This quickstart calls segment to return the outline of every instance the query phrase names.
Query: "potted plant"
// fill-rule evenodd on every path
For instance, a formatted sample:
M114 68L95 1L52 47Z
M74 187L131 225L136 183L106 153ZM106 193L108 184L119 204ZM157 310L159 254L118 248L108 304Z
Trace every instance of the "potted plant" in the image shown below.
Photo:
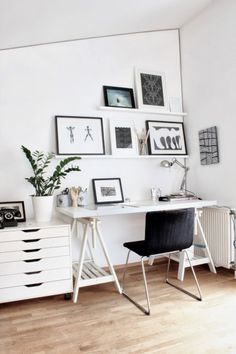
M41 152L37 150L32 152L23 145L21 147L32 168L33 172L33 176L25 178L35 189L35 193L32 197L34 212L36 221L43 222L49 221L51 219L53 208L53 195L54 191L60 188L63 179L65 179L68 174L74 171L81 171L78 166L68 165L72 162L81 158L79 157L68 157L62 160L55 168L51 175L45 175L46 171L52 160L55 154L51 153L47 153Z

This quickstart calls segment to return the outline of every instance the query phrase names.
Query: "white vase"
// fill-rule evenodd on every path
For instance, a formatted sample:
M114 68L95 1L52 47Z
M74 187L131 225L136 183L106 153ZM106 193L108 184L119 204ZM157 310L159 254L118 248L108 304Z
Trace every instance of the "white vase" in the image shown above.
M51 220L53 211L53 196L32 196L32 200L34 213L35 219L38 222L47 222Z

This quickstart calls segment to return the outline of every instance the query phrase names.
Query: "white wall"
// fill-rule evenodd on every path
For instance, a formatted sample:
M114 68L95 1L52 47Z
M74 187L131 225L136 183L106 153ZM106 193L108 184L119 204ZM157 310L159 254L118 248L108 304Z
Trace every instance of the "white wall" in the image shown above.
M184 23L193 17L214 0L199 0L195 1L183 0L147 0L143 1L131 0L121 0L117 1L105 0L27 0L15 1L17 0L0 0L0 48L8 48L21 46L59 41L119 34L178 28Z
M220 204L236 207L236 190L235 186L236 176L235 132L236 128L235 112L236 92L235 88L236 68L236 23L235 19L236 11L236 0L217 0L211 6L192 22L182 28L180 32L181 40L184 106L189 115L186 120L189 152L191 156L190 160L189 187L203 197L209 199L217 199ZM218 128L220 163L215 165L201 166L200 161L198 138L198 131L216 125Z
M165 31L94 39L17 49L0 52L0 115L1 119L0 138L0 159L1 163L0 176L0 200L24 200L26 204L27 218L32 217L31 199L29 195L33 193L33 188L23 179L32 175L29 165L20 149L22 144L33 150L55 151L55 134L54 115L99 116L104 117L104 123L106 143L106 152L110 151L108 135L108 118L132 118L138 128L142 128L146 119L171 120L165 116L146 115L131 113L102 111L97 108L103 104L102 85L134 87L134 66L166 72L168 95L181 97L181 88L179 54L178 31ZM89 188L89 200L92 201L91 179L102 177L121 177L125 196L135 200L146 199L150 198L150 187L159 186L165 194L176 188L182 175L181 169L166 170L159 167L160 160L138 160L130 159L104 160L96 158L92 160L81 160L80 165L82 172L70 176L65 182L62 187L77 185ZM103 231L112 251L112 258L114 263L123 263L124 255L121 251L123 241L143 236L143 216L107 218Z

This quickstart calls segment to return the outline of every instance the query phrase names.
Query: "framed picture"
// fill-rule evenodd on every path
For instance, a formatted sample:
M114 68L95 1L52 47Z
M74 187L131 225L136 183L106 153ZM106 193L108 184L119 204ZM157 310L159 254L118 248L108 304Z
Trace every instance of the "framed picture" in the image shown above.
M163 73L146 70L136 69L136 87L137 91L138 107L142 109L157 110L155 111L167 110L169 109L168 104L165 74Z
M182 122L155 121L146 121L146 127L147 131L149 130L148 146L148 150L150 155L186 155L187 153L186 143L185 140L184 127Z
M201 165L205 165L216 164L220 162L219 159L219 154L218 139L217 128L216 126L205 129L199 131L199 137L200 157Z
M116 87L110 86L103 86L104 96L105 106L113 107L126 108L135 108L134 96L133 89L131 88Z
M15 220L16 220L19 222L25 222L26 220L25 209L24 202L22 201L9 201L7 202L0 202L0 213L1 211L1 210L8 209L17 210L15 211L20 212L20 216L14 216ZM14 215L14 212L13 213Z
M120 203L124 201L123 192L120 178L107 178L105 179L92 179L93 188L95 203L96 204Z
M103 124L102 118L96 117L86 117L64 116L55 116L56 126L57 150L58 155L101 155L105 154Z
M137 136L135 132L135 127L133 121L127 120L121 119L123 120L112 119L111 118L109 122L110 128L110 133L111 149L112 155L127 156L137 156L138 154L138 145Z

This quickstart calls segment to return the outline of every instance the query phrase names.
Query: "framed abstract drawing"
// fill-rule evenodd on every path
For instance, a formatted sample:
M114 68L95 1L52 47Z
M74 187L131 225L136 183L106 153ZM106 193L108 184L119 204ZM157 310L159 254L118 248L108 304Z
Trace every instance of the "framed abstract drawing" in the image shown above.
M201 165L207 165L216 164L220 162L219 157L219 152L218 139L217 128L218 127L215 126L202 130L199 131L199 137L200 157Z
M148 146L148 150L150 155L187 155L187 151L184 130L184 126L182 122L158 121L146 121L146 127L147 131L149 130Z
M127 156L137 156L138 154L138 143L137 136L135 132L135 127L133 121L129 120L119 119L121 120L114 119L110 119L109 123L110 127L110 133L111 149L112 155Z
M165 74L158 72L146 70L136 69L136 88L137 92L138 108L141 109L156 111L169 110L168 103L166 85L166 81Z
M57 150L57 154L62 155L104 155L105 153L104 141L103 124L102 118L98 117L86 117L64 116L55 116L56 128Z
M123 108L135 108L134 94L132 88L117 87L109 86L103 86L104 96L105 106Z
M124 201L122 186L120 178L104 178L102 179L92 179L93 188L95 203L96 204L120 203Z

